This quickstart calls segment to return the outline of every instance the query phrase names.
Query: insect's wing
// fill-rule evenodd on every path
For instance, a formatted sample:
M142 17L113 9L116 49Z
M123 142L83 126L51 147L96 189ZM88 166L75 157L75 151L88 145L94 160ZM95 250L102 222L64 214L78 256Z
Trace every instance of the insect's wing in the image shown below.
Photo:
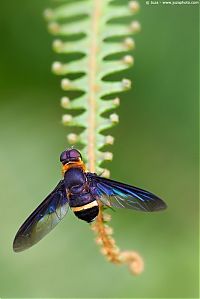
M148 212L156 211L165 209L167 207L163 200L151 193L142 189L108 179L98 176L92 173L87 173L88 179L90 186L90 190L94 197L101 201L104 205L112 207L133 209L141 211Z
M69 206L63 179L62 179L56 187L34 211L21 226L16 235L13 244L13 249L15 252L19 252L29 248L35 244L39 241L55 227L62 219L66 214L68 210Z

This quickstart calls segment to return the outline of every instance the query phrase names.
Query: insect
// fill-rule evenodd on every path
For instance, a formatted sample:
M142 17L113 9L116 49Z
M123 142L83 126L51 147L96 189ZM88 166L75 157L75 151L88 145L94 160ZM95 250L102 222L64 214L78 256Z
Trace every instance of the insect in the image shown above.
M62 164L62 170L64 178L61 180L55 188L33 212L22 225L16 234L13 245L13 249L15 252L19 252L29 248L38 242L60 222L67 213L70 207L76 216L80 219L90 223L98 216L100 203L108 207L124 208L147 212L162 210L166 208L165 202L155 195L147 191L129 185L105 178L94 173L87 172L85 164L83 162L82 157L79 151L75 149L68 149L60 154L60 161Z

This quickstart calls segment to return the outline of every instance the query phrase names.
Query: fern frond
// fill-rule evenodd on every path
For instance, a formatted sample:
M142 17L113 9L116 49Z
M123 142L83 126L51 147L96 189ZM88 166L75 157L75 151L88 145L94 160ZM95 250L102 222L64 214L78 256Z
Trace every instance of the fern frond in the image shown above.
M119 119L118 115L112 111L119 107L120 99L114 95L130 89L131 85L131 80L122 78L121 81L111 81L110 76L113 74L124 71L134 64L134 58L129 53L135 46L132 36L140 30L140 24L136 21L129 21L130 18L138 11L139 5L135 0L125 4L119 4L114 0L59 0L61 5L53 9L46 9L45 16L48 21L48 29L56 38L53 43L53 49L59 54L64 54L63 57L73 54L73 61L65 63L58 61L53 63L52 69L55 74L63 76L61 83L61 87L65 92L73 91L81 93L78 97L71 99L65 95L61 100L62 107L68 110L81 110L77 116L67 113L62 116L62 123L67 126L78 127L83 129L79 135L71 132L68 136L68 141L73 144L77 143L82 144L82 152L89 171L99 173L103 172L104 176L109 176L109 171L102 168L102 163L106 160L112 160L113 156L111 152L106 152L102 150L103 146L114 144L114 138L110 135L104 135L103 132L118 123ZM114 240L111 237L110 229L105 223L105 216L101 208L96 224L93 227L97 233L102 244L104 252L109 260L118 263L129 263L132 267L132 272L138 274L142 269L142 261L137 254L120 252L116 247ZM110 117L105 117L106 111L111 111ZM139 267L136 270L135 263L138 263Z
M140 29L138 23L135 21L128 25L123 23L115 23L118 18L130 17L135 14L138 8L135 1L131 1L128 5L116 5L115 1L105 0L86 0L82 1L60 1L66 3L54 9L46 11L46 17L49 23L48 27L50 32L55 35L68 38L72 36L77 36L76 40L68 42L58 39L53 42L53 49L58 53L69 54L80 53L82 57L68 63L55 62L52 67L55 74L64 76L69 76L73 74L83 74L78 79L70 80L66 77L61 82L61 86L64 91L82 91L84 95L76 99L69 101L64 107L67 109L85 109L81 115L74 117L63 115L63 123L68 126L77 126L84 127L85 131L76 138L77 142L82 143L83 147L83 152L88 165L88 169L92 172L102 172L101 164L108 155L102 153L101 148L107 144L107 140L102 132L111 127L118 122L118 118L115 114L108 118L102 116L106 111L116 109L120 103L114 99L105 100L105 96L109 96L127 90L131 87L131 82L125 78L119 82L110 82L104 78L114 73L122 71L130 67L134 61L131 55L126 55L121 59L115 60L107 59L115 54L129 52L134 46L134 41L130 36L135 33ZM121 35L122 39L114 42L112 39Z

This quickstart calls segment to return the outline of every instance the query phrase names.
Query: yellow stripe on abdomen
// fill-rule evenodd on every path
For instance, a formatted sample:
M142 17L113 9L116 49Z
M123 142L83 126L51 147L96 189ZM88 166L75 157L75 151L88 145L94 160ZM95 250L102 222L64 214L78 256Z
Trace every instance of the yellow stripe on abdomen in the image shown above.
M93 201L85 205L77 207L72 207L70 208L74 211L73 212L83 211L81 210L86 210L93 207L98 206L98 204L96 200Z

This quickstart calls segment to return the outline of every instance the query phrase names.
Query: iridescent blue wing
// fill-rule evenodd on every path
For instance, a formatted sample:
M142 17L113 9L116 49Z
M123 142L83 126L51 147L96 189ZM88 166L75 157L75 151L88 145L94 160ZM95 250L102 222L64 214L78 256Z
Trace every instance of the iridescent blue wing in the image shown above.
M16 235L13 244L13 249L15 252L19 252L29 248L38 242L56 226L63 218L66 214L68 210L69 206L65 188L63 179L62 179L56 187L34 211L21 226Z
M140 211L151 212L165 209L167 207L163 200L158 197L150 192L144 190L139 188L118 182L98 176L92 173L87 173L88 180L91 192L94 197L102 202L104 205L112 207L132 209Z

